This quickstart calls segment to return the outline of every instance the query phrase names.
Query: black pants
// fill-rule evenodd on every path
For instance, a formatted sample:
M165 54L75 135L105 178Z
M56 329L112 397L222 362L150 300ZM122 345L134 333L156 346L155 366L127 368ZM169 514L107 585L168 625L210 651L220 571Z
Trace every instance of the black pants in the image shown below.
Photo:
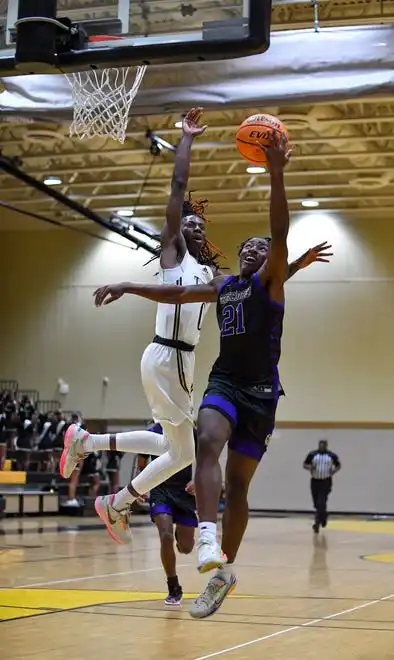
M311 478L311 491L314 507L316 511L315 518L315 525L325 525L328 517L327 508L327 501L332 488L332 478L324 479L317 479Z

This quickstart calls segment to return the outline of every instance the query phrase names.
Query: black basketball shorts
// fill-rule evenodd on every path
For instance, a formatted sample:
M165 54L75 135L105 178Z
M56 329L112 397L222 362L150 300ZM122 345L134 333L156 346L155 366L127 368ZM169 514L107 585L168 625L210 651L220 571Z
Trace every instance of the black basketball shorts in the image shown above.
M232 450L260 462L266 451L275 427L275 417L278 399L274 397L270 398L261 397L255 387L241 387L230 379L223 375L211 374L200 408L211 408L217 410L230 421L233 431L228 446Z
M175 524L179 524L191 527L198 527L198 521L196 511L196 507L195 498L184 490L183 486L178 488L168 487L164 483L151 490L150 495L150 513L152 521L158 514L167 514L171 516Z

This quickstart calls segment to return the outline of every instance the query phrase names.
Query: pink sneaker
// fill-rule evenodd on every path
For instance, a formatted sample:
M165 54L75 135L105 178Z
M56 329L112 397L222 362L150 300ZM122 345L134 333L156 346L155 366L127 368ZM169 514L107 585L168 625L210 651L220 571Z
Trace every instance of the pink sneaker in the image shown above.
M64 437L64 447L60 461L60 474L65 478L69 478L75 469L78 463L86 457L91 452L85 452L83 442L89 435L89 433L76 424L71 424L67 430Z
M120 512L113 508L114 493L109 495L97 497L95 501L95 510L98 515L105 524L109 534L113 540L120 544L129 544L132 540L132 535L128 521L127 510Z

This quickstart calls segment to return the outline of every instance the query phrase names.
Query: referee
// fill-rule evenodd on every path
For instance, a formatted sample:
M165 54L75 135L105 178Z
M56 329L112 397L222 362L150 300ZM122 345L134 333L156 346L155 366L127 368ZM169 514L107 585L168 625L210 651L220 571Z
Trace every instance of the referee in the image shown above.
M332 488L332 476L341 469L341 464L337 454L328 450L328 443L325 439L319 441L318 448L319 449L309 452L304 462L303 467L311 473L311 492L313 501L313 505L316 511L313 527L313 531L318 534L320 526L326 527L328 515L327 512L327 501Z

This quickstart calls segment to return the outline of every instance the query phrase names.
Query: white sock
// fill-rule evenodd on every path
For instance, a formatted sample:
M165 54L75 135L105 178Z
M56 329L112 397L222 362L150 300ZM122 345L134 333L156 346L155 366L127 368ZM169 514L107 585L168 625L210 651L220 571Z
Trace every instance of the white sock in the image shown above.
M213 537L216 541L217 531L217 525L216 523L208 522L201 522L199 525L200 534L200 538L209 538L211 541Z
M173 426L165 422L161 422L168 444L168 448L166 452L148 464L132 482L132 485L136 492L141 495L146 493L165 481L171 476L191 464L195 457L195 448L193 430L193 426L187 419L178 426Z
M134 502L137 498L131 494L127 487L125 487L116 494L113 501L112 506L115 510L119 512L125 509Z
M90 434L83 442L84 447L87 452L110 450L110 435L116 435L116 449L119 451L160 456L168 450L168 442L165 436L150 431L142 430L112 434Z

